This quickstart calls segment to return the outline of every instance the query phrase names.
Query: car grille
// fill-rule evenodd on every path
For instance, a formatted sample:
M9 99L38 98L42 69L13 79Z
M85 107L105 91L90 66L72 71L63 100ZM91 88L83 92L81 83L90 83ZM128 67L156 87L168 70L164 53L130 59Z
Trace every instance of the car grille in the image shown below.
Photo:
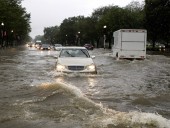
M69 71L70 70L77 71L84 70L84 66L68 66Z
M48 48L44 47L43 46L42 50L50 50Z

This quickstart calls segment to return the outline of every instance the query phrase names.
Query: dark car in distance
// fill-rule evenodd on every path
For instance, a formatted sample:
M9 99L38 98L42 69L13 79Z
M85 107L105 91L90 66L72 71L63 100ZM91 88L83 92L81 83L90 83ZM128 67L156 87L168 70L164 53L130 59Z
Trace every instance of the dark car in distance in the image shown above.
M90 44L85 44L84 47L89 50L93 50L94 48L94 46Z

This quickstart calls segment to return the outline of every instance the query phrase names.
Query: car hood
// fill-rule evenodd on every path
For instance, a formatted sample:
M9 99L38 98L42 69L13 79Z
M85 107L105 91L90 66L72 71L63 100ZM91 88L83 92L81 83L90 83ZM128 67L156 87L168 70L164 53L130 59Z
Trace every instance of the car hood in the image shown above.
M82 58L74 57L72 58L58 58L58 62L59 64L68 66L69 65L75 65L84 66L89 65L94 63L92 59L90 58Z

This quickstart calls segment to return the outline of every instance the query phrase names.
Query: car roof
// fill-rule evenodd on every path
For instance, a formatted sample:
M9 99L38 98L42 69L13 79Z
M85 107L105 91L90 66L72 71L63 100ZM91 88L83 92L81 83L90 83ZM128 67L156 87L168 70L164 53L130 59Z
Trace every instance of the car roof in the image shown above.
M85 47L81 47L72 46L68 47L64 47L61 49L87 49Z

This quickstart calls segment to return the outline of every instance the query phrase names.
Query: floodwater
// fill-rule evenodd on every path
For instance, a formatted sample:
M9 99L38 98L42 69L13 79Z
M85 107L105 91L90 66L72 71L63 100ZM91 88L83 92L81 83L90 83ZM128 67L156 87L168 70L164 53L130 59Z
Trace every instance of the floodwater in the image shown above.
M21 48L11 48L4 50L0 48L0 128L82 128L170 128L170 58L163 55L147 55L147 59L143 60L115 60L112 56L110 50L99 49L95 49L89 53L96 56L94 60L97 66L98 71L98 75L80 74L63 74L55 72L55 66L57 51L40 51L33 48L19 47Z

